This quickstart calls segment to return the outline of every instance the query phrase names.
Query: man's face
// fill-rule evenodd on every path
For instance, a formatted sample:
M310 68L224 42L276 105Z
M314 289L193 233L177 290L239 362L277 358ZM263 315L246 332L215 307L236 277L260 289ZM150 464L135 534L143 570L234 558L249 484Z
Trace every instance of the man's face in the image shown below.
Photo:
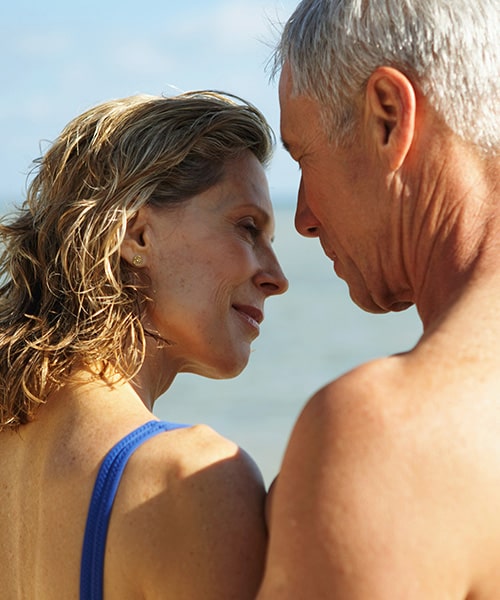
M374 151L361 123L358 129L355 142L348 148L340 148L331 142L321 118L319 103L309 96L292 94L291 69L285 64L280 81L281 134L284 145L301 169L301 178L294 225L300 234L310 237L318 237L325 253L333 262L335 271L348 284L352 300L362 308L371 312L385 312L391 309L394 300L385 282L386 254L390 252L389 229L391 225L390 204L382 194L384 184Z

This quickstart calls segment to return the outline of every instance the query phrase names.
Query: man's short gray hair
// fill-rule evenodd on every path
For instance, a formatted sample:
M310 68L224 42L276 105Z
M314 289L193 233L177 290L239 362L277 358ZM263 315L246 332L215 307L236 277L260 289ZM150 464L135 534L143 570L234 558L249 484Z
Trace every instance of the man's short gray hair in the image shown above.
M491 153L498 152L500 81L500 10L498 0L303 0L286 24L274 56L274 75L286 62L291 67L295 93L305 93L319 101L328 124L333 130L333 140L341 144L348 141L352 135L357 113L357 102L371 73L379 66L392 66L405 73L420 90L449 127L462 138Z

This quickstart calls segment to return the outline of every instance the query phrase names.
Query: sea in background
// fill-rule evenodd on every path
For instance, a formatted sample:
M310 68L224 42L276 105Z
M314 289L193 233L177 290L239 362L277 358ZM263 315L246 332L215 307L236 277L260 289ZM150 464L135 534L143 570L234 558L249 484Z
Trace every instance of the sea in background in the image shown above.
M267 486L278 473L284 451L294 423L306 401L321 386L355 366L370 359L407 350L414 346L421 333L421 325L414 308L403 312L385 315L368 314L356 307L350 299L346 284L335 276L331 261L324 256L317 240L302 238L293 228L293 208L277 205L275 251L291 284L286 295L271 298L266 301L265 320L261 327L261 335L254 343L248 367L240 376L231 380L211 380L188 374L180 374L165 395L156 401L154 413L160 418L185 423L205 423L234 441L252 456L262 471Z
M261 470L268 486L278 473L285 448L294 423L306 401L321 386L357 365L370 359L407 350L414 346L421 333L421 325L414 308L401 313L374 315L363 312L350 299L346 284L335 275L331 261L325 257L317 240L305 239L296 232L293 225L294 210L291 205L277 201L275 209L276 219L276 233L275 250L291 285L285 295L268 299L265 308L265 320L261 327L261 335L254 343L249 365L241 375L231 380L212 380L189 374L180 374L166 394L157 400L154 411L158 418L190 424L205 423L234 441L252 456ZM12 204L0 200L1 215L11 211Z

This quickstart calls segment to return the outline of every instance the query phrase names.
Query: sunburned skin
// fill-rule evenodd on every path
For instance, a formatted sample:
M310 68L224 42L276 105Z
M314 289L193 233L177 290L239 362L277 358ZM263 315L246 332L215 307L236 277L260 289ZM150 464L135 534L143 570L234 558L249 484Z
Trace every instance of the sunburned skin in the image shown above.
M284 143L302 170L294 225L302 235L318 240L357 305L369 312L399 311L415 303L425 332L414 348L391 357L377 358L333 379L308 399L292 431L279 474L271 489L265 513L270 533L265 574L256 600L384 600L395 598L409 600L497 600L500 583L500 531L498 474L500 470L500 378L498 367L500 328L500 271L498 247L500 236L500 205L498 201L499 157L484 154L448 129L406 74L392 67L377 67L366 82L356 143L347 149L332 145L320 123L319 103L306 95L292 94L291 71L285 62L280 81L281 132Z

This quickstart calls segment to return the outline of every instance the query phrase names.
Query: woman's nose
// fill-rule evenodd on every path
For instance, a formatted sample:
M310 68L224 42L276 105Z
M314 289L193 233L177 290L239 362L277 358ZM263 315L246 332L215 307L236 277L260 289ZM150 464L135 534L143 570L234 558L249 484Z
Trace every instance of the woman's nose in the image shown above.
M267 296L284 294L288 289L289 283L273 250L270 248L270 261L261 270L257 276L256 283L266 294Z
M303 181L301 178L297 199L297 205L295 215L295 227L298 232L305 237L317 237L319 234L319 222L311 211L307 203Z

